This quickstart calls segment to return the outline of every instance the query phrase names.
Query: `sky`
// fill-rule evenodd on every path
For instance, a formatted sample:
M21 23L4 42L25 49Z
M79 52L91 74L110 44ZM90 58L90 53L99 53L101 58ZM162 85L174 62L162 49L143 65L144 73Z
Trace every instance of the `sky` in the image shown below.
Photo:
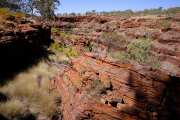
M164 7L162 8L176 7L180 7L180 0L59 0L61 1L61 5L58 8L57 13L73 13L71 12L80 13L84 13L88 11L95 10L99 12L102 11L106 11L121 10L125 10L130 9L135 11L140 10L153 8Z

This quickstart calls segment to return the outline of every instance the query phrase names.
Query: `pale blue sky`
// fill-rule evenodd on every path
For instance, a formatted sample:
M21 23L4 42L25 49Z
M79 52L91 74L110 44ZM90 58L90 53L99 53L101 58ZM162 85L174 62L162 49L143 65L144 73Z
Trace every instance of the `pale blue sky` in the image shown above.
M121 10L125 10L129 9L136 10L142 10L148 8L156 8L161 7L165 8L174 7L180 7L180 0L61 0L61 6L59 6L59 8L57 12L63 13L65 12L69 13L73 12L80 13L84 13L84 12L93 10L100 11L104 11Z

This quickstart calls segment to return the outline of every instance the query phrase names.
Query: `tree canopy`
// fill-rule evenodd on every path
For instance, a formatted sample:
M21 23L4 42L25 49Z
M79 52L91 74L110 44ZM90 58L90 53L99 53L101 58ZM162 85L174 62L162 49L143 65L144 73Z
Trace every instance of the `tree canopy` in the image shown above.
M43 18L47 18L47 19L51 18L55 16L55 12L54 14L55 9L57 9L57 7L60 3L60 1L58 0L35 0L35 7L36 9Z
M14 11L21 11L32 15L36 14L40 14L43 18L48 19L50 19L54 17L55 15L55 10L56 10L58 5L60 5L60 0L0 0L0 7L3 7L8 8Z
M0 7L3 8L9 8L11 10L16 11L20 10L20 6L17 5L17 4L10 0L0 0Z

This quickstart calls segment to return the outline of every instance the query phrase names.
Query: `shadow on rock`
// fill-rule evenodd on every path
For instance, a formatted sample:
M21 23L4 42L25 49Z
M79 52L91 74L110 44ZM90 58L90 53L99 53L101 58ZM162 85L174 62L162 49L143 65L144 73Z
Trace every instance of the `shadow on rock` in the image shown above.
M28 69L29 68L33 67L35 65L40 61L44 59L48 59L48 55L51 54L46 48L40 46L38 49L30 48L32 49L18 49L20 50L14 49L16 50L12 49L8 48L9 49L3 50L0 53L1 57L2 56L0 60L0 84L3 85L9 80L16 76L18 73Z

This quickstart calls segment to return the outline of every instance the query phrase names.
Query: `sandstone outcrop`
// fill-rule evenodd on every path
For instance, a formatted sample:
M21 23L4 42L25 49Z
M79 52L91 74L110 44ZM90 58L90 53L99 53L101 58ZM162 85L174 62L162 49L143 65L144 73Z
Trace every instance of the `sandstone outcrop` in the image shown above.
M73 35L77 35L79 38L78 40L70 39L65 39L60 36L54 36L58 42L70 45L77 47L80 53L83 53L78 58L72 59L71 66L61 66L58 73L53 80L53 85L59 90L62 100L61 108L64 120L85 120L83 119L95 120L158 120L179 119L180 113L179 105L180 97L177 93L180 91L178 87L180 84L179 80L180 78L180 65L179 34L179 22L178 17L174 17L170 18L166 16L148 16L124 18L118 17L88 16L76 17L63 17L59 18L60 25L59 28L63 28L69 23L73 23L74 27L71 32ZM150 54L159 58L161 64L160 68L156 69L144 64L128 63L119 63L110 58L108 58L104 52L108 47L109 43L101 39L101 34L109 32L111 33L115 32L121 35L122 41L125 41L125 45L120 43L110 44L113 51L126 51L127 49L126 45L136 39L152 39L152 44ZM83 52L83 48L91 45L94 45L92 49L91 53ZM58 27L57 23L55 26Z
M108 32L113 33L117 33L121 35L120 38L126 42L126 45L123 45L119 43L115 43L115 44L116 45L111 48L116 50L114 51L122 50L126 50L125 46L129 43L133 40L138 39L150 39L153 41L151 50L151 54L154 56L158 56L162 63L162 69L169 71L169 73L175 74L179 76L180 76L179 64L180 62L180 52L179 47L180 43L179 30L180 29L179 22L176 16L169 18L171 17L163 16L149 16L135 17L125 18L109 16L108 17L102 16L79 16L75 17L63 17L59 18L61 24L60 28L63 28L63 23L65 23L64 27L66 27L68 23L70 24L74 24L72 34L76 35L80 37L79 40L73 40L74 39L63 40L70 44L71 40L72 40L72 45L73 44L77 45L90 42L91 43L100 44L107 47L109 43L108 44L105 40L104 42L101 37L100 37L102 33L106 33ZM168 69L167 70L168 66L171 66L168 68L172 68L173 69ZM105 22L97 22L99 21L107 21ZM61 38L57 36L56 39ZM61 39L60 42L64 41ZM166 63L168 63L167 67Z
M71 67L67 67L61 68L54 80L54 84L58 89L61 95L62 101L62 108L63 116L64 120L82 120L86 119L99 120L145 120L150 119L154 120L161 119L166 120L164 119L169 117L169 113L167 109L164 109L165 106L170 108L177 112L174 117L175 118L177 117L179 109L167 105L172 104L169 100L170 96L167 95L169 91L170 86L167 85L175 81L168 75L163 71L151 70L142 66L137 67L132 65L124 64L119 64L111 63L110 61L101 59L97 59L92 56L88 54L73 60ZM179 95L176 95L174 100L176 100L174 104L178 105ZM178 87L173 86L176 87L171 89L178 91ZM180 84L177 82L177 86Z

